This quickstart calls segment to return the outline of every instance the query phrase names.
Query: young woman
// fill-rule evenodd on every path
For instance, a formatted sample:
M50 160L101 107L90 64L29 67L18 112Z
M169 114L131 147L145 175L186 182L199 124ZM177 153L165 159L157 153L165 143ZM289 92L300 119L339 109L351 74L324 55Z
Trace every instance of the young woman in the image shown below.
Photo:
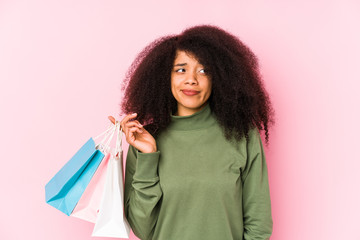
M123 89L127 86L122 104L122 110L126 115L120 122L129 145L126 163L124 203L125 215L136 236L143 240L214 240L269 239L273 227L266 160L259 131L264 129L267 143L269 138L268 127L274 123L273 116L274 112L260 76L256 56L238 38L218 27L206 25L190 27L178 35L172 35L159 38L146 47L137 57L129 69ZM108 117L114 122L114 117Z

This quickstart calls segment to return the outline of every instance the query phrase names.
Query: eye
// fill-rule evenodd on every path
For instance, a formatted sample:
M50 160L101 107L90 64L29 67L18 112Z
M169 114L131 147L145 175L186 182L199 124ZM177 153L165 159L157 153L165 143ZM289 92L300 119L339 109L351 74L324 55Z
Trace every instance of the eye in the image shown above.
M199 70L200 73L206 74L206 70L204 69Z
M174 71L176 72L185 72L185 69L184 68L180 68L176 70Z

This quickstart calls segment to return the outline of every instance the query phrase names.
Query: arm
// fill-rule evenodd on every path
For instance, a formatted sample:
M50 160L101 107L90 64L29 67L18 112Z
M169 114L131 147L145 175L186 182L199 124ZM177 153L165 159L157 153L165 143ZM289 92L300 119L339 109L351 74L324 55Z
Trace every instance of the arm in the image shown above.
M267 167L266 162L265 155L259 132L257 128L250 130L249 141L247 145L247 163L242 172L243 196L244 230L244 240L268 240L272 233L273 224L271 212L271 206L269 188Z
M159 178L157 171L160 154L160 151L152 153L144 153L140 152L133 146L129 145L126 163L124 199L124 209L125 215L132 229L136 236L143 240L151 239L157 220L158 214L160 207L160 200L162 196L162 191L160 187Z

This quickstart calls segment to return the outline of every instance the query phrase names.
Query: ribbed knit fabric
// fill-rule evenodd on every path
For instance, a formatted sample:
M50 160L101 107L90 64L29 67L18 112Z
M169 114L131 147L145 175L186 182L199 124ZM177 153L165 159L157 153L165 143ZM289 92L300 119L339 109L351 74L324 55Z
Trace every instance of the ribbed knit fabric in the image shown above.
M177 116L171 115L171 123L167 129L160 133L156 140L158 151L154 153L142 153L130 145L127 157L125 180L125 215L135 234L142 240L251 240L262 240L269 239L273 227L266 160L259 132L256 128L249 131L250 140L246 141L245 136L240 142L231 142L227 141L208 104L203 109L190 116Z

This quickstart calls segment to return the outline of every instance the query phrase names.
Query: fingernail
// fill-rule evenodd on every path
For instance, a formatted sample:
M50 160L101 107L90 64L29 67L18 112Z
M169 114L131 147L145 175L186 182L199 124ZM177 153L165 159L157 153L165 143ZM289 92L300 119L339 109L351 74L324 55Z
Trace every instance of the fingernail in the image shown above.
M138 113L134 113L131 115L136 115Z

